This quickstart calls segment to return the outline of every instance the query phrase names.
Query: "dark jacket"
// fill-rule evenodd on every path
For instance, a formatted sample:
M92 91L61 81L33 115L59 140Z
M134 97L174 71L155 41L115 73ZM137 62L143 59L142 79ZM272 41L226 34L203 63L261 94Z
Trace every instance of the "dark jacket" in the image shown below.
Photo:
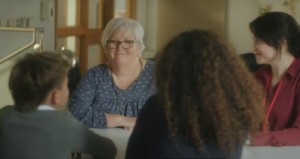
M3 159L69 159L72 153L82 153L94 156L98 158L113 159L116 154L116 148L113 142L109 139L99 136L91 131L81 123L68 112L47 110L37 110L26 113L21 113L11 106L6 106L0 110L0 158Z
M128 143L126 154L126 159L153 159L176 158L207 158L207 154L202 154L197 152L196 147L183 141L178 141L178 145L180 152L179 154L171 138L167 127L167 123L164 116L163 112L158 108L162 106L158 105L157 99L154 94L154 96L152 96L141 110L139 116L138 116L136 125L132 133ZM221 150L215 146L207 146L204 142L205 149L210 154L210 158L227 159L240 159L242 151L243 146L241 144L237 144L235 148L233 156L229 157L223 154Z

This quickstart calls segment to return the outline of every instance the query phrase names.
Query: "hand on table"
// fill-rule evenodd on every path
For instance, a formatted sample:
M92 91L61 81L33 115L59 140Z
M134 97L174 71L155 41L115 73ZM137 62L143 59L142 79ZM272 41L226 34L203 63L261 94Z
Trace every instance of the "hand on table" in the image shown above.
M251 135L250 134L247 138L247 139L245 143L246 146L253 146L252 139Z
M133 130L134 126L135 126L136 120L138 118L132 117L123 117L123 121L124 129L129 130Z
M133 130L133 127L124 127L125 130Z
M135 117L127 117L115 114L106 114L107 122L107 127L111 127L109 128L116 127L123 127L128 130L132 130L135 125L136 121L137 118Z

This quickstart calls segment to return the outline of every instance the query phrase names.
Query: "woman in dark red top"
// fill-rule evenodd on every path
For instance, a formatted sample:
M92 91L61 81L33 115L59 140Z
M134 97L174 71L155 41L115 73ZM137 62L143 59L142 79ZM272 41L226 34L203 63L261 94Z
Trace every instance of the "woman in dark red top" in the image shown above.
M285 13L279 12L270 12L262 15L250 23L250 28L252 32L254 43L251 50L254 51L256 58L257 64L267 64L256 73L256 77L263 85L265 89L264 102L265 103L266 115L263 122L262 129L253 139L253 146L300 146L300 59L297 58L300 56L300 33L298 25L295 19L291 16Z

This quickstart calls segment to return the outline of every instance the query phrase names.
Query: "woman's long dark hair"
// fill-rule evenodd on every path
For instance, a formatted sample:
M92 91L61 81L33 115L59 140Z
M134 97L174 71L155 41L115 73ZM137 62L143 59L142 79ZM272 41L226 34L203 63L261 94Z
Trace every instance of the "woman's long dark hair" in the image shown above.
M280 54L282 44L286 39L288 51L295 57L298 58L300 57L300 32L298 24L296 20L290 15L286 13L280 12L267 12L269 13L264 13L262 16L258 17L249 24L250 29L254 36L260 39L261 39L267 44L275 48L278 52Z
M244 143L246 134L259 131L260 125L264 115L262 97L263 97L262 90L256 81L241 60L236 56L234 52L220 36L212 32L197 30L193 30L182 33L169 42L158 57L156 65L157 91L158 101L162 105L170 133L175 143L180 136L197 147L199 151L206 152L203 148L204 144L216 145L225 152L229 153L233 151L237 143Z

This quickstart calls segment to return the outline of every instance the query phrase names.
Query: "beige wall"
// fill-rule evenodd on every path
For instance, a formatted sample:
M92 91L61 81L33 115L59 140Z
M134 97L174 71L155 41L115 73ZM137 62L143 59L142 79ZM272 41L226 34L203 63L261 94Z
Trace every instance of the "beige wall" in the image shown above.
M259 4L258 0L227 0L226 13L226 36L229 41L234 47L237 53L239 54L251 52L252 40L250 31L248 26L251 21L255 19L258 15L258 12Z
M8 80L11 67L12 63L13 62L9 61L2 64L1 63L0 70L0 91L1 93L0 108L4 107L6 105L13 104L13 101L11 96L9 92L8 85Z
M292 15L292 10L291 12L290 6L284 6L281 4L285 1L281 0L258 0L260 4L265 5L270 5L271 7L271 11L278 11L287 13ZM298 0L294 0L295 12L295 14L293 15L295 19L299 22L300 20L300 1Z
M200 8L204 6L205 2L209 2L204 9L205 10L212 9L208 7L210 6L214 8L219 6L214 6L208 4L210 3L214 3L213 1L205 0L137 0L137 19L143 26L145 30L145 36L144 41L146 48L143 54L143 58L152 58L158 50L158 44L160 40L161 33L158 33L158 29L162 30L163 29L169 32L169 28L173 29L178 31L191 28L182 25L180 26L170 26L169 24L173 24L177 22L180 24L185 24L185 19L178 20L178 16L184 16L188 18L186 20L196 19L200 19L198 15L193 15L192 12L194 8L195 12L201 14ZM249 22L258 16L259 0L219 0L225 3L225 10L224 14L225 18L225 25L224 32L225 36L233 46L238 54L250 52L252 43L251 35L248 26ZM170 15L163 14L171 11L172 10L167 11L164 9L171 9L175 7L178 3L183 5L183 9L178 9L175 13ZM168 20L168 16L173 19L170 20L168 26L161 26L165 22L160 22L164 20L158 20L163 18ZM169 3L169 6L162 6L167 8L165 8L158 10L161 4L165 4ZM192 4L194 3L196 4L192 6L192 10L187 9L188 5ZM198 24L204 21L195 21L193 25ZM178 8L182 6L177 5ZM169 36L164 38L171 38ZM216 30L217 28L211 28ZM211 15L206 16L210 17ZM172 35L173 33L169 33Z
M225 34L225 11L226 1L222 0L158 0L158 17L157 41L157 46L160 51L168 41L176 35L183 31L194 29L199 29L210 30L218 33L219 35L224 36Z
M260 5L271 5L271 11L276 11L285 12L289 14L293 14L288 6L282 6L282 0L227 0L226 25L226 37L232 44L236 50L236 52L240 54L249 52L253 52L251 50L252 43L251 34L248 26L251 21L255 19L258 15ZM294 17L299 23L300 19L300 2L295 1L294 5L296 9L295 12Z

